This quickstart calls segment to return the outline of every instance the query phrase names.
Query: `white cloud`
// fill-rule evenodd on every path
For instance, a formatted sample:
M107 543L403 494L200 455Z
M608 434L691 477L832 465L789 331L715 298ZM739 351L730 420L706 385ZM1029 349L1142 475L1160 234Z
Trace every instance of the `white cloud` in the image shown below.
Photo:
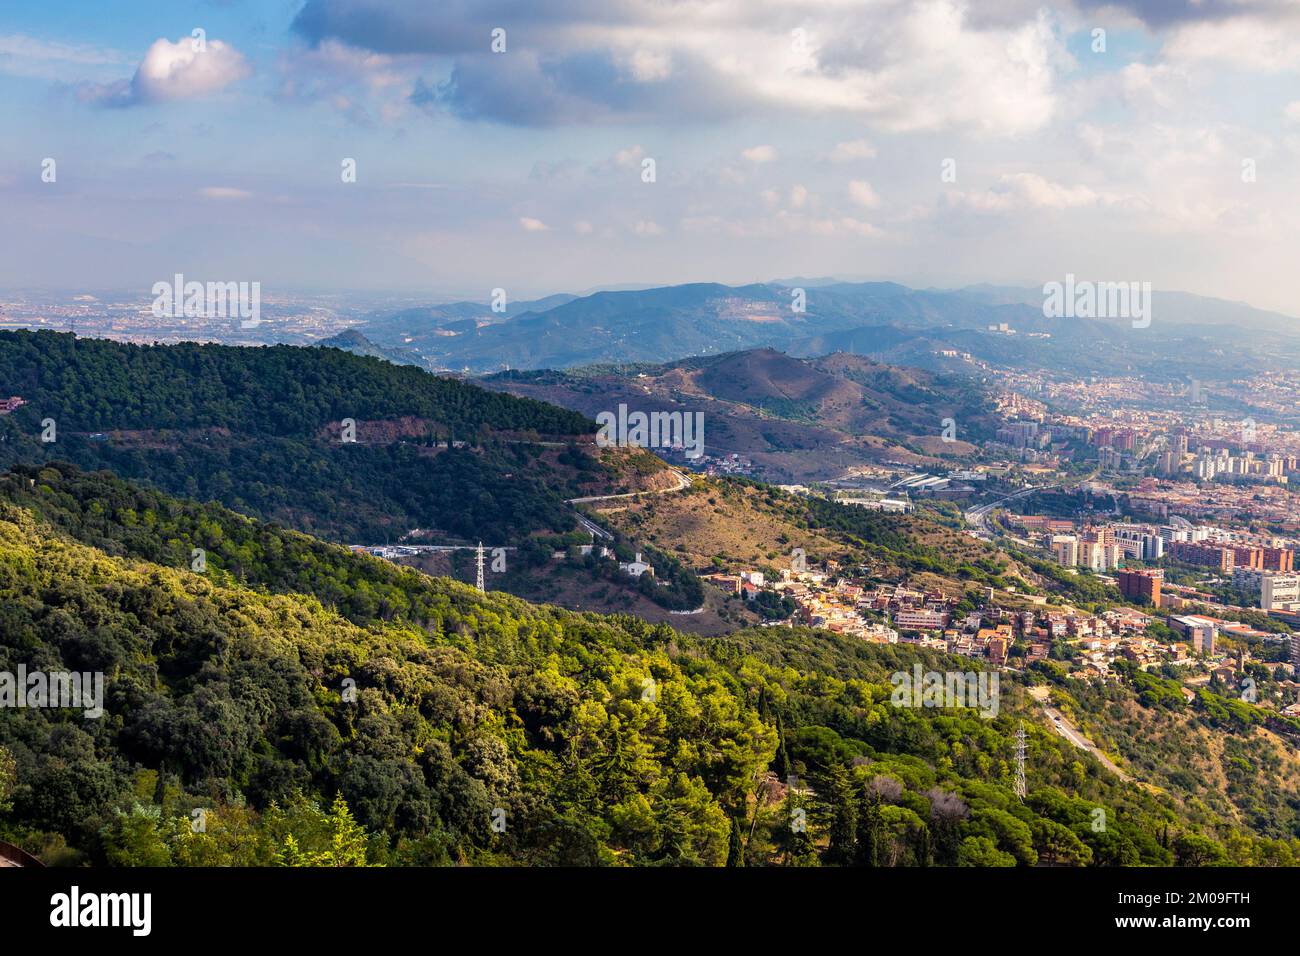
M774 147L770 145L757 145L742 151L743 158L753 163L760 164L774 161L777 157L777 153Z
M0 73L46 79L68 79L68 69L96 68L122 65L128 61L117 51L88 46L46 41L21 34L0 35Z
M865 139L856 140L838 143L832 150L828 158L833 162L841 163L874 158L877 154L876 148Z
M640 220L635 224L634 229L635 234L639 236L650 237L655 237L663 235L664 231L657 223L652 220Z
M519 222L524 230L530 232L540 232L549 231L549 227L542 221L538 219L530 217L520 217Z
M211 186L200 188L198 192L203 198L221 200L242 200L252 198L252 193L246 190L232 187L224 187Z
M1289 24L1274 18L1237 17L1230 19L1191 23L1175 31L1165 45L1163 53L1171 60L1188 62L1225 63L1242 70L1269 73L1300 71L1300 22L1293 18Z
M1035 209L1062 210L1123 204L1126 197L1107 192L1100 192L1084 185L1071 186L1051 181L1033 172L1002 175L996 184L987 191L945 194L947 204L977 212L999 213Z
M611 4L577 3L527 11L531 40L538 52L497 58L485 55L482 37L491 28L494 5L366 3L366 16L358 16L356 0L308 0L293 27L313 44L334 40L382 54L437 57L451 68L453 82L427 101L434 108L473 118L525 125L711 120L778 113L811 116L836 113L860 118L887 130L970 130L1015 136L1045 126L1057 112L1056 76L1074 63L1058 36L1055 17L1022 3L996 18L967 0L834 0L820 3L783 0L694 0L685 7L660 0L620 0Z
M873 225L867 222L850 217L845 217L838 221L840 229L849 234L874 238L882 237L883 233Z
M850 198L858 204L868 208L873 208L879 205L880 201L878 196L868 181L854 180L847 185Z
M798 209L804 207L808 199L809 194L807 188L801 184L796 184L791 188L789 202L793 208Z
M196 50L194 41L187 37L173 43L160 38L152 44L138 68L132 84L137 96L144 101L187 99L212 94L250 75L252 70L245 58L234 48L219 40L207 40L205 50Z
M965 129L987 134L1022 135L1047 125L1057 112L1056 75L1074 63L1045 12L1019 26L976 29L966 22L966 5L955 0L887 1L866 8L834 9L834 28L814 33L827 38L814 53L818 69L770 76L765 67L773 58L756 59L748 77L761 96L806 112L844 112L862 115L882 129L902 132Z
M643 146L638 145L633 146L619 151L614 154L613 161L617 166L624 167L629 167L638 165L644 154Z
M1290 102L1285 108L1284 113L1286 121L1290 123L1296 123L1300 124L1300 100Z
M202 48L189 36L173 43L162 37L150 46L131 81L121 80L100 84L83 83L75 87L76 96L83 102L104 106L121 107L202 97L218 92L228 86L251 75L252 69L247 60L237 50L220 40L207 39Z
M624 62L625 69L637 82L648 83L666 80L672 75L673 67L671 53L660 50L642 49L633 50Z

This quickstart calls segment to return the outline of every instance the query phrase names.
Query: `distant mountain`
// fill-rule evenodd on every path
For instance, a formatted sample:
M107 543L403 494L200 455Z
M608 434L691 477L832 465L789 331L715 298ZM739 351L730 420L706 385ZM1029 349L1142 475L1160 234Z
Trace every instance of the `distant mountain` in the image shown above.
M386 347L408 348L423 356L438 356L446 353L448 340L467 335L473 337L479 328L499 323L524 313L547 311L572 301L577 297L569 294L557 294L534 300L506 301L501 312L493 311L490 303L463 301L425 307L408 308L394 312L376 312L367 317L358 332L370 341Z
M411 365L424 368L426 364L423 358L417 353L408 349L392 348L385 348L375 344L354 329L349 329L316 343L319 348L337 348L357 355L378 358L396 365Z
M864 463L889 459L934 465L940 456L957 457L973 450L967 441L990 436L997 423L987 396L970 380L880 364L858 355L840 353L813 360L795 358L769 348L688 359L661 365L596 366L565 371L517 371L498 373L482 380L485 386L567 407L592 417L626 403L630 410L703 412L706 455L738 454L755 462L766 477L786 481L836 478ZM959 442L942 441L943 420L950 417L959 422Z
M1243 302L1200 296L1183 292L1154 290L1152 294L1152 318L1182 326L1227 326L1250 331L1275 331L1294 334L1300 326L1300 320L1295 317L1254 307ZM1040 310L1044 297L1042 287L1022 287L974 285L956 291L962 296L992 305L1025 305Z
M806 357L843 349L891 363L953 371L982 362L1021 368L1051 368L1078 374L1140 373L1174 377L1209 377L1224 364L1216 349L1230 346L1243 352L1248 367L1270 368L1300 356L1295 319L1234 303L1177 293L1155 293L1151 325L1135 327L1130 319L1047 318L1043 315L1041 289L983 286L954 290L914 289L892 282L836 282L813 278L804 285L763 283L736 287L704 283L625 291L604 291L551 304L548 300L519 304L501 316L464 303L378 317L357 330L381 347L410 348L433 367L481 374L509 368L535 369L632 362L664 363L694 355L712 355L767 347ZM943 352L969 353L955 361Z

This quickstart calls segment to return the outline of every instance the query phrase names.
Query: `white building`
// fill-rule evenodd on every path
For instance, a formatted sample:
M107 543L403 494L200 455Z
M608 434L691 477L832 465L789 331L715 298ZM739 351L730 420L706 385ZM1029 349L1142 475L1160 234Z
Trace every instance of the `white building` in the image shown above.
M642 560L642 554L637 551L634 561L626 563L620 563L618 568L635 578L640 578L644 573L654 577L654 570L652 566Z

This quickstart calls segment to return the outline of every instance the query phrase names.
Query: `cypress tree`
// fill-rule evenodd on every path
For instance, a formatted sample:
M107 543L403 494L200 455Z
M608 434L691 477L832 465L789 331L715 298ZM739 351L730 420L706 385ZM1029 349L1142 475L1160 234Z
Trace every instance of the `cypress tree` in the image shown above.
M739 819L732 815L730 838L726 863L726 867L741 867L745 866Z

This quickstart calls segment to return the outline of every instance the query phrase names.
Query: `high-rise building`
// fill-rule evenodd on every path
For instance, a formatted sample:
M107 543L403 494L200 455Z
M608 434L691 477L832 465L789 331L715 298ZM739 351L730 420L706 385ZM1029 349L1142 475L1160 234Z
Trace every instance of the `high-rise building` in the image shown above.
M1233 574L1234 587L1238 590L1253 595L1258 595L1259 607L1266 611L1274 610L1293 611L1300 607L1300 575L1296 574L1245 568L1236 568Z
M1124 596L1132 601L1160 606L1162 585L1165 572L1161 569L1139 569L1137 570L1120 570L1117 574L1119 589Z
M1231 549L1233 553L1233 567L1243 567L1255 569L1262 569L1264 560L1263 549L1256 547L1232 545Z
M1216 568L1223 572L1229 572L1233 566L1234 553L1232 548L1219 545L1176 541L1170 543L1166 550L1168 555L1176 560L1187 563Z
M1056 562L1064 566L1073 567L1079 563L1079 540L1073 536L1053 536L1052 541L1052 549Z
M1143 559L1149 561L1156 561L1163 558L1165 547L1164 539L1159 534L1147 534L1143 536Z
M1294 557L1294 550L1287 548L1280 548L1264 547L1263 552L1263 562L1262 567L1266 570L1271 570L1283 572L1291 572L1295 570Z
M1168 620L1169 626L1191 640L1193 648L1197 653L1214 654L1214 641L1217 634L1217 623L1211 619L1193 615L1186 616L1171 616Z

